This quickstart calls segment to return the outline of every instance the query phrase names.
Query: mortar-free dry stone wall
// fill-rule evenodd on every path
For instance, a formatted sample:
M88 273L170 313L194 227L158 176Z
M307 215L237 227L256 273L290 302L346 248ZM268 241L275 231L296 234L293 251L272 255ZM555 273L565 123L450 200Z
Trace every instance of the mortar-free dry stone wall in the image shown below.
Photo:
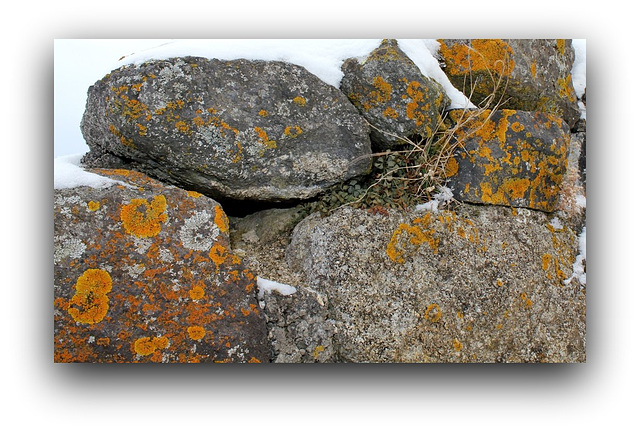
M441 85L423 75L394 40L386 40L365 59L348 59L342 67L345 77L339 89L328 85L301 67L282 62L178 58L126 66L112 72L90 88L81 128L91 151L83 158L84 167L121 183L105 187L54 190L54 361L59 362L239 362L243 363L382 362L584 362L586 358L586 256L582 248L585 220L584 153L586 130L578 110L569 72L574 58L570 40L441 40L440 56L449 79L461 92L470 70L477 79L475 95L482 98L496 78L509 77L500 83L511 104L464 111L447 109L450 102ZM371 182L372 149L401 149L406 139L426 142L448 130L457 148L442 164L445 189L428 206L393 209L380 204L355 208L350 205L313 212L315 202L348 180L350 185ZM259 277L296 287L294 294L258 291ZM223 206L229 199L244 212L229 219Z

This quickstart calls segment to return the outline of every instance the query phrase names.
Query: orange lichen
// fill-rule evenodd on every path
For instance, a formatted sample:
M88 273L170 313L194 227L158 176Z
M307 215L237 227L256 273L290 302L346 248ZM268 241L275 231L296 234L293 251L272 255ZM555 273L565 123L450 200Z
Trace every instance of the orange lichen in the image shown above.
M167 206L166 198L162 195L158 195L153 198L150 205L146 199L132 199L130 203L123 206L120 212L120 216L123 226L128 233L142 238L155 236L159 234L161 230L161 224L167 221L167 216L166 212Z
M109 300L106 294L112 290L112 279L108 272L100 269L88 269L78 278L75 286L76 292L70 301L67 311L76 322L86 324L94 324L103 320L107 313L108 309Z
M278 146L275 140L270 140L266 132L262 128L258 127L254 127L254 130L257 134L259 143L264 146L269 148L274 149Z
M229 229L229 220L221 206L216 206L214 211L215 213L214 221L217 226L222 233L227 233Z
M558 51L561 55L564 55L565 53L565 40L563 39L557 39L556 42L556 47Z
M210 258L216 265L218 267L225 262L229 254L226 248L220 243L215 243L210 250L209 255Z
M293 98L293 102L298 105L298 106L303 107L306 105L306 100L304 97L300 96L297 96Z
M143 356L148 356L154 353L159 349L165 349L169 344L169 340L165 335L160 337L143 337L139 338L135 341L133 346L134 350L138 355Z
M513 132L520 132L525 129L524 125L516 121L511 124L511 128Z
M87 205L88 209L93 212L98 210L100 208L100 204L99 202L91 201L87 203Z
M445 177L451 177L457 174L459 169L459 165L457 161L454 157L450 157L447 161L445 165Z
M205 293L204 288L204 282L200 281L198 281L189 292L189 295L192 300L199 300L203 298Z
M510 75L516 65L513 59L513 50L507 43L499 39L474 39L469 46L465 44L455 44L450 47L445 44L441 39L440 44L440 51L446 61L448 69L452 75L464 75L470 72L488 71L498 75Z
M542 267L545 271L548 269L552 259L552 257L550 254L546 253L542 256Z
M297 125L293 126L287 126L284 131L284 134L289 137L294 138L298 136L302 133L302 129L298 126Z
M537 66L535 61L533 61L530 67L531 74L533 78L536 78L537 74Z
M143 337L138 339L134 343L134 350L138 355L143 356L147 356L151 354L157 350L156 346L152 342L150 337Z
M188 196L189 196L193 198L198 198L203 196L204 195L200 193L195 191L187 191Z
M440 306L435 303L429 304L424 315L424 318L433 323L435 323L439 321L441 317L441 311Z
M261 110L260 110L258 114L262 117L265 117L269 115L268 111L267 111L263 109Z
M391 107L387 107L383 112L383 116L388 117L394 118L394 119L398 118L399 114L395 109Z
M573 99L575 94L575 91L572 86L572 77L569 73L566 77L562 78L562 77L558 78L558 84L560 88L559 92L561 96L566 98Z
M454 350L458 352L462 350L463 346L463 344L459 341L456 338L455 340L454 338L453 343Z
M189 326L187 329L188 334L190 339L199 341L200 340L205 336L205 330L203 327L199 326Z

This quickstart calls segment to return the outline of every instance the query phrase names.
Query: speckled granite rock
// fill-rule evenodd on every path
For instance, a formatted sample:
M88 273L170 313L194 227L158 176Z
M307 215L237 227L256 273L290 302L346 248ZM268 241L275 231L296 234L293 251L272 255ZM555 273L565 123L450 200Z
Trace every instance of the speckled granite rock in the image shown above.
M161 180L217 198L248 199L266 201L279 201L312 197L334 184L367 172L370 166L369 128L356 109L338 89L325 83L302 67L284 62L239 60L225 61L192 57L186 57L126 66L114 71L90 87L81 128L90 150L82 162L91 167L133 168Z
M229 249L227 217L217 202L200 194L165 185L137 172L122 170L95 170L98 174L127 183L100 189L84 187L54 190L54 358L55 362L181 362L268 362L269 356L265 319L256 297L256 278Z
M326 296L329 315L335 322L337 330L334 340L337 361L364 362L585 362L586 299L584 288L570 277L577 252L577 235L542 212L493 206L462 205L454 210L410 214L390 211L385 215L345 207L325 219L315 213L298 225L286 253L288 266L301 274L301 283Z

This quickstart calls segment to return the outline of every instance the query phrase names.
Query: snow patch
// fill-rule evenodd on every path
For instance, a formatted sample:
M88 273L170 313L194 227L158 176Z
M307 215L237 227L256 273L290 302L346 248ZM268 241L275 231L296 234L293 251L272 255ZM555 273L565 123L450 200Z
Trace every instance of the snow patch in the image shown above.
M575 261L573 265L573 273L568 279L564 280L564 284L569 284L573 279L577 279L581 286L586 286L586 269L585 269L587 257L586 244L586 227L584 227L578 239L579 245L579 253L576 257Z
M76 154L59 157L54 159L54 189L64 189L85 186L99 189L108 187L119 184L130 187L125 183L85 171L81 166L80 162L84 153Z
M298 291L295 287L277 282L257 277L257 284L259 289L258 296L259 299L263 299L265 294L265 293L270 294L274 291L276 291L283 295L291 295Z

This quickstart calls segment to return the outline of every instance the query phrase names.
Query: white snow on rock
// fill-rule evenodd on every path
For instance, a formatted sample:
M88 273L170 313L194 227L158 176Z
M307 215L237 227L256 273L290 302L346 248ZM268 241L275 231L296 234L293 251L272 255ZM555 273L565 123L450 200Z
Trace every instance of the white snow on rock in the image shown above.
M270 294L274 291L276 291L283 295L291 295L298 291L295 287L277 282L257 277L257 284L259 289L258 296L259 299L263 299L265 294Z
M125 183L85 171L79 164L83 154L75 154L59 157L54 159L54 189L59 189L72 188L84 186L95 188L104 188L119 184L129 186Z

